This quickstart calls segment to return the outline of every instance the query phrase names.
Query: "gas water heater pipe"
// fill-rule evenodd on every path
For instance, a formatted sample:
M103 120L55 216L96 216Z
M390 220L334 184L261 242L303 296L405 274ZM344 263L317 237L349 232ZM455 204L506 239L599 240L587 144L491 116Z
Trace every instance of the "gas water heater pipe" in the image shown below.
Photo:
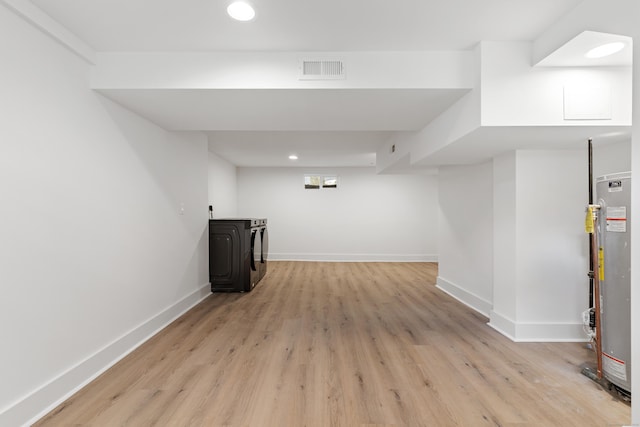
M594 339L596 346L597 366L596 379L602 379L602 355L601 322L600 285L600 272L602 267L599 261L598 238L597 234L599 205L594 205L593 198L593 156L592 139L588 138L588 202L587 215L585 223L586 231L590 234L589 249L589 308L594 310L594 324L589 326L596 330Z
M592 141L591 137L588 141L588 206L592 206L594 204L593 187L593 150ZM594 308L594 280L593 282L594 266L593 259L595 248L591 242L591 238L590 237L589 252L589 309ZM590 324L591 327L595 327L595 325Z
M599 257L599 250L594 249L598 247L598 221L600 205L589 205L587 212L588 212L586 224L590 237L591 256L590 264L593 264L594 268L590 273L590 277L593 281L593 291L596 296L594 299L595 321L595 336L594 340L596 345L597 366L596 377L602 380L602 363L602 345L601 322L600 284L601 268ZM589 226L589 219L592 221Z

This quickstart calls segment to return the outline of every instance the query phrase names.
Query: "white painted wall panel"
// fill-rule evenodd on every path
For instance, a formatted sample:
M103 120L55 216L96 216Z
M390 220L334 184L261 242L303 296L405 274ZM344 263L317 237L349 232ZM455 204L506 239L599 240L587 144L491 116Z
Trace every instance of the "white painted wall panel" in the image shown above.
M207 283L206 205L207 191L207 145L205 135L168 133L88 89L88 64L4 8L0 6L0 113L3 118L0 128L0 192L2 199L0 213L0 323L3 332L0 362L0 425L21 425L126 352L197 299Z
M501 318L511 322L515 322L517 314L516 310L517 286L516 264L517 260L516 247L517 238L516 233L516 159L515 152L509 152L493 159L493 228L494 234L493 277L494 281L493 296L493 310L491 314L491 323L494 323L494 318L496 314ZM515 331L511 330L502 330L513 338Z
M532 44L527 42L482 42L481 89L482 93L481 108L482 113L481 124L485 126L505 126L606 125L631 125L632 95L630 91L632 76L631 67L558 67L532 67L531 56ZM579 92L582 87L586 92L596 88L605 88L610 91L611 101L611 120L565 120L564 101L564 87L570 87ZM601 110L602 106L594 106L593 110ZM601 102L601 98L594 98L593 102ZM588 106L584 106L588 110L592 109Z
M631 171L631 140L623 141L601 145L594 141L593 154L593 164L594 190L595 192L595 179L603 175L627 171Z
M517 151L517 222L516 226L517 240L517 323L547 323L552 324L577 323L581 321L580 313L588 308L588 239L584 229L585 207L587 203L588 183L586 152L579 150L555 151Z
M439 176L439 198L440 214L438 235L439 263L438 286L488 316L492 307L493 293L493 166L492 161L477 165L440 167Z
M237 216L237 189L236 166L230 163L214 153L210 152L208 154L209 163L208 166L208 175L209 205L213 205L213 212L214 218L218 218L233 217Z
M270 259L350 260L379 260L402 261L435 260L437 256L438 195L437 190L437 177L417 175L375 175L375 168L339 168L333 169L313 168L238 168L238 212L239 216L268 218L270 233ZM338 189L304 190L304 173L331 174L339 175Z
M494 269L493 310L491 316L491 325L517 341L578 341L586 339L581 326L581 312L588 308L588 253L587 236L584 232L584 210L587 202L588 186L586 150L520 150L494 158Z

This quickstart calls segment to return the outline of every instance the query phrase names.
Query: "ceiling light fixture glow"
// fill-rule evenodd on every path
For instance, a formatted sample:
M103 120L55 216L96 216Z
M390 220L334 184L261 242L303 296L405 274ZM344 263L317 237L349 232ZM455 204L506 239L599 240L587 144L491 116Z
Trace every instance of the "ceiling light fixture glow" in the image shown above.
M297 160L298 158L298 156L296 155L290 155L288 158L291 160Z
M251 5L243 1L237 1L227 6L227 13L234 19L241 21L248 21L252 20L255 16L255 11Z
M594 48L588 51L585 55L585 57L592 59L602 58L608 56L609 56L622 50L626 45L622 42L611 42L613 43L608 43Z

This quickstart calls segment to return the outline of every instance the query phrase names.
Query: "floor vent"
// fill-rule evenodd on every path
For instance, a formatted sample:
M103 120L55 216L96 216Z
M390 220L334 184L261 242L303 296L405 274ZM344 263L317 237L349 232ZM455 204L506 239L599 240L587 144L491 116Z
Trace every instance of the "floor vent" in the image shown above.
M345 79L345 69L343 61L339 60L315 60L307 59L301 61L299 80L330 80Z

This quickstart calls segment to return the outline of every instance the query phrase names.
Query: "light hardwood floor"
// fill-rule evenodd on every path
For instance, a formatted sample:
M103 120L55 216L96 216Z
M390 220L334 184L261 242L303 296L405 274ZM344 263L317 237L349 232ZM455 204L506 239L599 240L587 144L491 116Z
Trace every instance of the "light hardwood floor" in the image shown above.
M487 319L434 288L438 265L430 263L346 263L270 262L268 275L252 292L244 294L213 294L42 419L37 426L87 425L100 426L383 426L609 426L630 423L630 408L579 373L581 364L595 358L581 343L513 343L486 325Z

